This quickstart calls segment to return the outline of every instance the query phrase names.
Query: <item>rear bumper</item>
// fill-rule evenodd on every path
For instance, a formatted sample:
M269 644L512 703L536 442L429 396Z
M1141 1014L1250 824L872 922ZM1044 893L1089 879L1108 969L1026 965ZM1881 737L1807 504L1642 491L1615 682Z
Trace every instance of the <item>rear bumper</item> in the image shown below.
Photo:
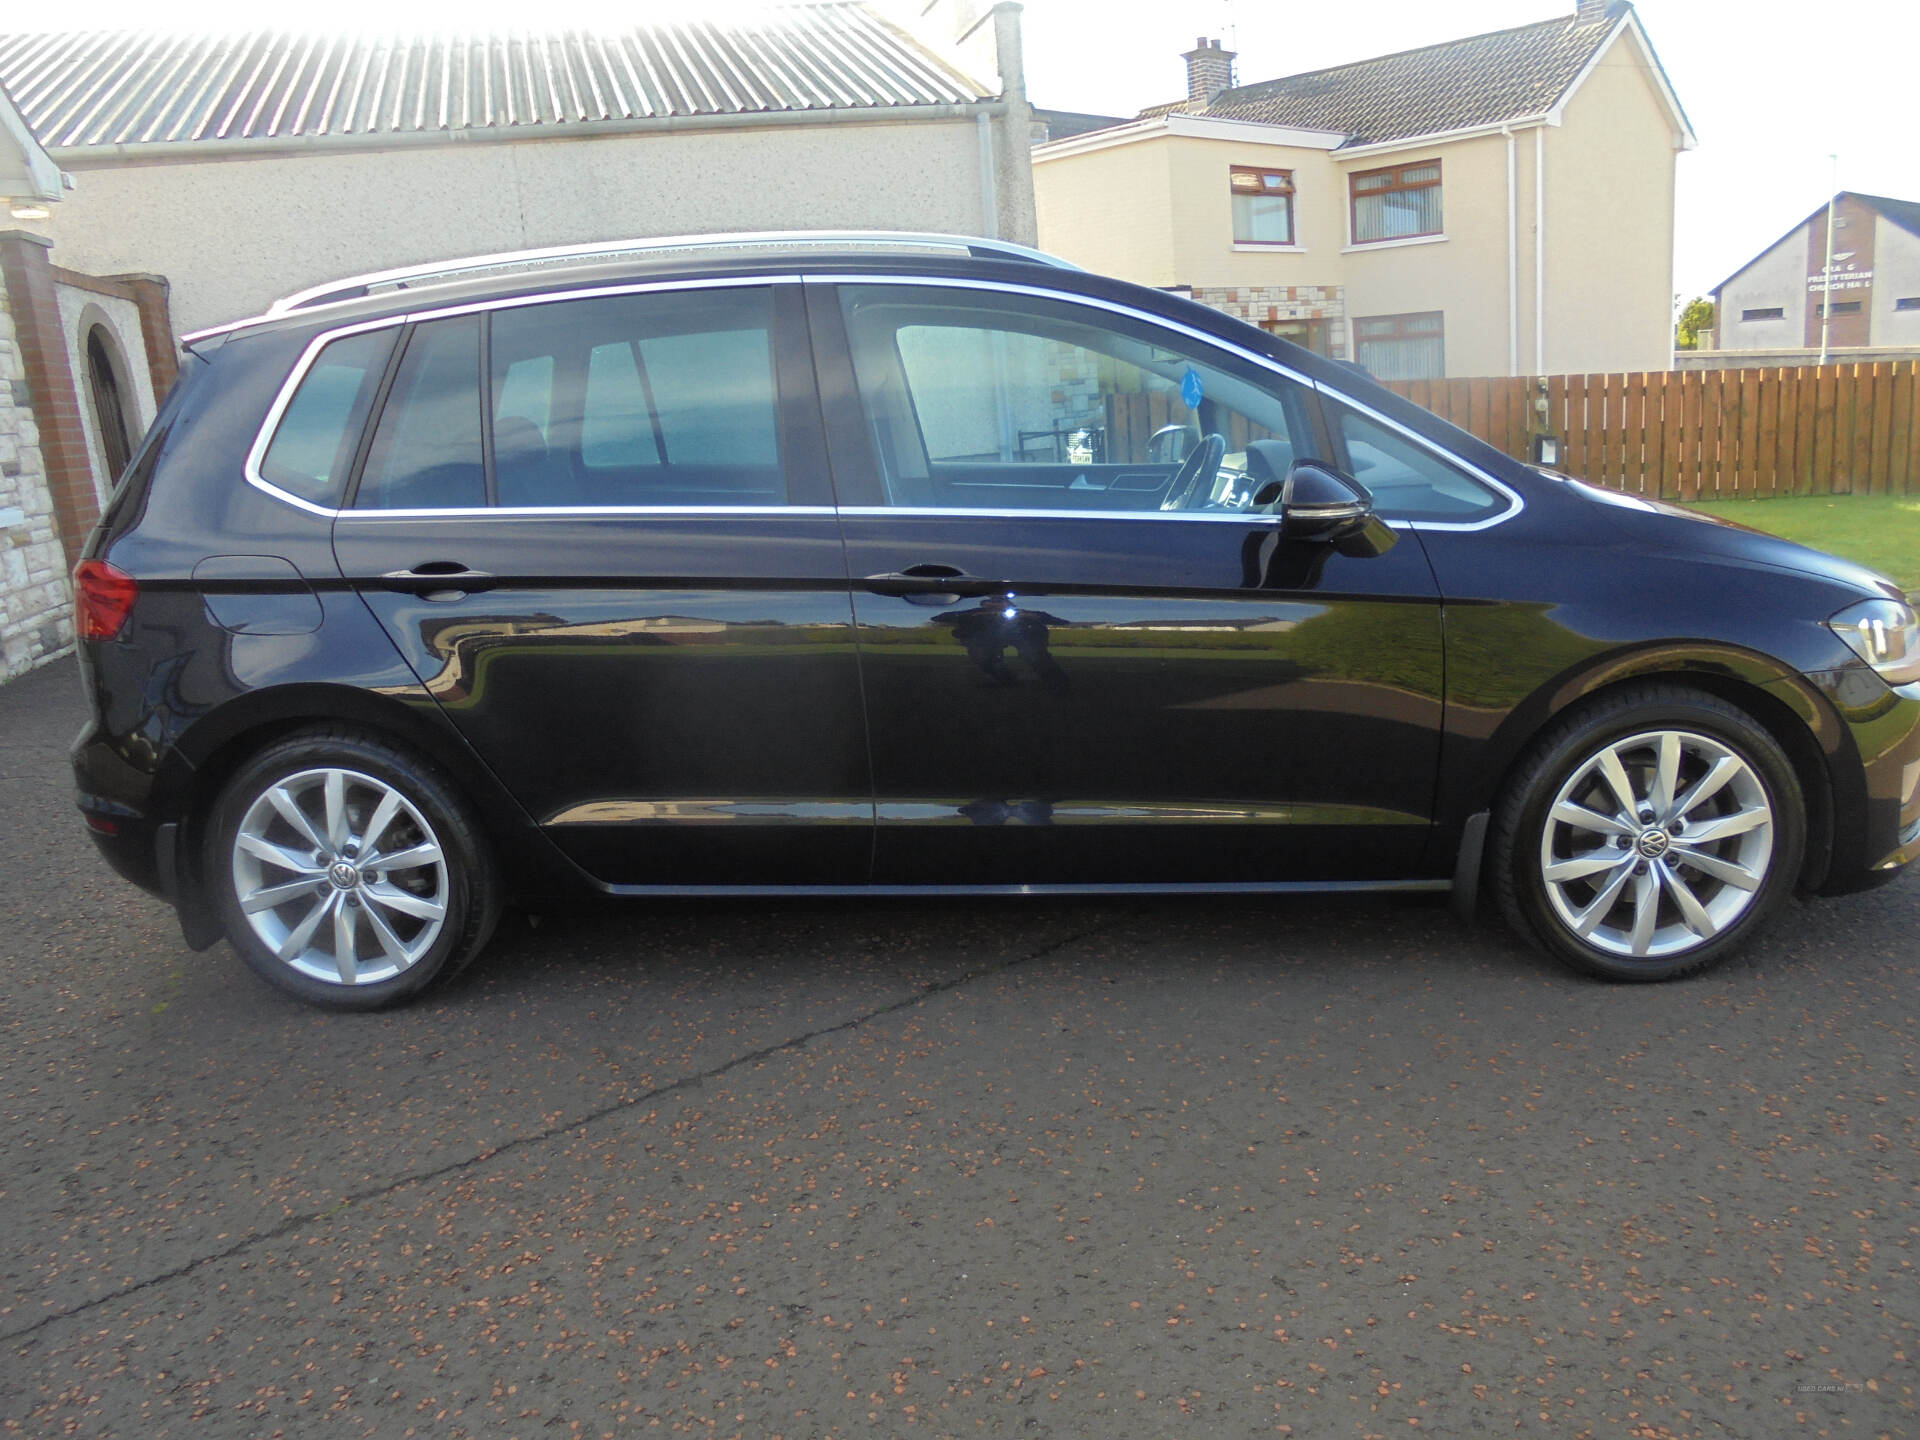
M170 899L161 883L154 845L156 826L145 805L150 784L116 750L101 738L96 724L88 722L68 750L76 784L76 804L97 850L117 874L146 890Z

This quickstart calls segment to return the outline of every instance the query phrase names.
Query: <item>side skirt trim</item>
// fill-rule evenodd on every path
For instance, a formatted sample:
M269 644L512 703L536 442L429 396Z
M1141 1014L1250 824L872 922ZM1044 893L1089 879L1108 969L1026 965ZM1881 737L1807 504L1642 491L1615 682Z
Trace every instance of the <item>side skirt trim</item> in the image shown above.
M1356 893L1447 893L1454 883L1443 878L1379 881L1282 881L1260 882L1006 884L998 885L652 885L606 884L599 887L610 896L644 898L726 898L1028 896L1039 897L1210 894L1237 895L1280 894L1325 895Z

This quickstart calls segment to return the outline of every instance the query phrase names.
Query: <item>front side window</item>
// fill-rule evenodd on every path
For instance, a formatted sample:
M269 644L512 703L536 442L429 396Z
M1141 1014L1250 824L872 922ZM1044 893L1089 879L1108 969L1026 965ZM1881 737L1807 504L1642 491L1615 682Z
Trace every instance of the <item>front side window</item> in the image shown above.
M1234 239L1235 243L1286 245L1294 244L1293 203L1294 189L1292 172L1235 166L1231 168L1231 192Z
M1442 378L1445 374L1444 312L1423 312L1407 314L1356 318L1354 325L1357 362L1373 377L1385 381Z
M751 288L629 295L510 308L494 313L490 338L492 413L498 504L508 507L784 505L788 496L780 458L770 290Z
M1351 181L1353 241L1358 244L1394 239L1440 235L1443 228L1441 162L1436 160L1353 174Z
M1315 453L1303 389L1280 375L1243 373L1221 354L1153 327L1058 302L933 287L848 287L841 293L856 370L888 505L913 507L1104 512L1246 509L1269 481L1283 480L1294 458ZM1209 453L1218 458L1210 474L1200 474Z
M1471 522L1495 515L1508 504L1503 496L1427 448L1363 414L1339 405L1331 405L1329 418L1346 457L1346 468L1371 494L1376 512L1384 518L1444 522Z
M331 507L339 504L346 477L398 330L383 329L340 338L327 345L309 368L284 411L259 465L260 477L281 490L312 503Z

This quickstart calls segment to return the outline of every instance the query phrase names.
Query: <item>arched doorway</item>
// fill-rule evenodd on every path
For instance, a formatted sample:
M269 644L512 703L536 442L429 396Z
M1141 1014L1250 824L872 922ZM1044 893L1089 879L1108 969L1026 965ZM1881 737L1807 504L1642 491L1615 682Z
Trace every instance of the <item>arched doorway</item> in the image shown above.
M132 440L127 419L124 384L112 357L111 345L103 326L96 324L89 329L86 340L86 356L90 395L109 487L117 481L129 462L132 450Z

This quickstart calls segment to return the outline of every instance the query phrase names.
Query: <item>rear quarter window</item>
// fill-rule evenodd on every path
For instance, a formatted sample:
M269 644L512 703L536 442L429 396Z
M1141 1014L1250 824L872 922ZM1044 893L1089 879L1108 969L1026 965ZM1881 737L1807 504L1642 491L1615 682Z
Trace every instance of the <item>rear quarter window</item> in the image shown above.
M338 506L348 472L394 342L396 330L384 329L337 339L325 347L304 375L281 417L259 465L260 478L279 489L314 504Z

